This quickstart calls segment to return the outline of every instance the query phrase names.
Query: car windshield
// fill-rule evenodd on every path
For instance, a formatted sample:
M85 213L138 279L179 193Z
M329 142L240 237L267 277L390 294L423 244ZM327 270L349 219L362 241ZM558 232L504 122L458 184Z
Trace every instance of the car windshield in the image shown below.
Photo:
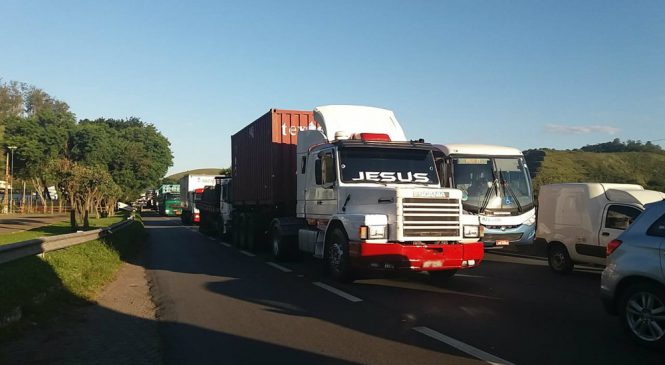
M423 149L373 148L361 147L346 147L340 150L340 161L341 181L347 183L387 183L402 184L407 183L438 184L438 180L431 151Z
M496 211L523 211L533 206L533 200L530 176L523 158L519 157L504 157L500 158L484 157L454 157L453 162L453 171L455 187L463 191L463 200L465 209L475 211L486 209Z

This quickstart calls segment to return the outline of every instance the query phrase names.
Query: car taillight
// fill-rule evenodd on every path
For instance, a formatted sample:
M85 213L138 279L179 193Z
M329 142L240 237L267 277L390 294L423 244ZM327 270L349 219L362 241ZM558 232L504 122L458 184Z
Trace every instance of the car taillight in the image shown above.
M608 256L612 254L622 243L622 241L617 239L610 241L607 245L606 252L606 256Z

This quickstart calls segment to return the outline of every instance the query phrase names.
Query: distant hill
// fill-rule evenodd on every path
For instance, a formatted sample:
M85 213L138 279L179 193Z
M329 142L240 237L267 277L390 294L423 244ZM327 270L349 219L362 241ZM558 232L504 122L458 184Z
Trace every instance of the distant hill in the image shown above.
M178 181L182 177L189 174L212 175L219 175L228 174L228 169L222 168L205 168L199 169L190 170L166 176L163 180L171 180Z
M533 178L534 186L536 190L542 185L547 184L565 182L595 182L632 183L641 185L648 189L665 191L665 155L661 152L617 152L607 153L576 151L561 151L544 149L525 151L525 157Z

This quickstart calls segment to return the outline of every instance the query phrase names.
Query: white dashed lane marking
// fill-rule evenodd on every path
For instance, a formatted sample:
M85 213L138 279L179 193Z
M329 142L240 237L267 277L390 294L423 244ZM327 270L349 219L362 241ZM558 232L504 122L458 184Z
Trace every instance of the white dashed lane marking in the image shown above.
M427 327L415 327L414 330L429 337L444 343L472 356L484 361L489 364L498 365L500 364L505 365L515 365L510 362L471 346Z
M290 273L288 272L292 272L292 270L283 266L280 265L273 262L267 262L265 263L283 272Z
M359 302L363 301L363 300L336 288L328 285L321 282L313 282L314 285L319 287L330 292L339 296L352 302Z

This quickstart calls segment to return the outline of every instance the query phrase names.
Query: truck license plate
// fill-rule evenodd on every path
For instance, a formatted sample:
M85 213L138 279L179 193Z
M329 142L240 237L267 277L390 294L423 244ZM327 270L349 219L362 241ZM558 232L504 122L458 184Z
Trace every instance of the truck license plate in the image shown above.
M423 267L426 268L438 268L443 267L443 262L440 260L431 260L423 262Z
M507 240L497 240L496 243L497 246L504 246L509 245L509 241Z

